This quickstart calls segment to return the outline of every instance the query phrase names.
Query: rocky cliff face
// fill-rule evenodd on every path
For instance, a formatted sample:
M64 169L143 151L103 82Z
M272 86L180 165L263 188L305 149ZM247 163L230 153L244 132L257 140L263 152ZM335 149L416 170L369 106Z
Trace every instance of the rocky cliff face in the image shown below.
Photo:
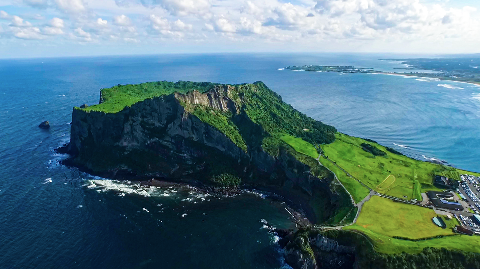
M235 121L250 132L255 132L261 136L265 135L261 127L253 123L229 97L229 86L219 86L205 93L194 91L184 94L176 93L144 100L115 113L108 113L75 109L72 114L71 139L66 149L71 156L67 163L81 168L91 173L110 178L147 180L152 178L169 181L211 183L212 176L226 172L242 178L242 184L275 192L294 202L304 210L311 221L322 221L330 217L336 210L339 197L329 189L331 178L317 178L310 173L310 167L299 161L286 150L280 150L278 156L272 156L263 150L260 143L250 142L247 150L241 149L224 134L214 127L202 121L185 108L189 105L199 105L226 112L233 113ZM253 140L245 136L246 141Z

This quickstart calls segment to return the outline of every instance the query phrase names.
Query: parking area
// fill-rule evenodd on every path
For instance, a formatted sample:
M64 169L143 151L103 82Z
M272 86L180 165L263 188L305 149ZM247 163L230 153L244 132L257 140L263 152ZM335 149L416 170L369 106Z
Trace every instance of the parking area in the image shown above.
M470 210L474 212L474 214L479 214L480 210L480 199L479 201L480 193L480 178L472 175L461 175L461 182L459 186L459 192ZM467 216L467 214L458 215L458 220L466 227L472 230L476 231L480 231L480 222L477 217L473 216Z

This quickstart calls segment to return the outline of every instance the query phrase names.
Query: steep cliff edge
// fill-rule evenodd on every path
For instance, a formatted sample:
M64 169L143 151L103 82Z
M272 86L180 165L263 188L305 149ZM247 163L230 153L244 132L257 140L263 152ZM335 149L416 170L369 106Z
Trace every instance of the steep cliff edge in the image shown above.
M109 178L147 180L152 178L179 182L193 182L216 186L234 186L239 184L272 191L292 201L303 209L312 222L323 222L333 219L337 212L352 205L345 199L344 190L332 184L333 175L313 158L298 152L280 138L285 135L293 136L308 142L313 146L333 141L336 130L304 115L283 102L280 97L260 82L252 84L230 85L184 82L156 82L136 85L117 86L101 91L100 105L73 109L70 142L65 149L71 156L67 163L81 168L91 173Z

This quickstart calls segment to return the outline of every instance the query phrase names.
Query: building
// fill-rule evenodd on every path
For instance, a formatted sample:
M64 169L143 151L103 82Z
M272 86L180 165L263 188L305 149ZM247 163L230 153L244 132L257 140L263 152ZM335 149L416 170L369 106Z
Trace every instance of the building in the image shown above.
M456 181L443 176L436 175L434 178L434 185L441 188L454 189L458 187L458 182L456 182Z
M454 229L455 232L468 235L473 235L473 231L470 230L462 226L456 226Z
M471 217L472 221L476 223L478 225L480 225L480 215L476 214Z
M460 203L451 201L446 199L452 199L454 194L453 194L449 192L440 192L430 191L426 193L428 197L431 202L435 207L440 208L451 210L462 211L464 210L464 208Z

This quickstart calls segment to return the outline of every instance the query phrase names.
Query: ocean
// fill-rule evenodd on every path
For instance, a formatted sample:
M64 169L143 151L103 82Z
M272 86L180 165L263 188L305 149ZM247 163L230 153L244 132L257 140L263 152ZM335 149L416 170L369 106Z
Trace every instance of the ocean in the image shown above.
M231 197L215 197L191 188L147 188L131 183L101 179L58 164L64 156L55 153L54 149L68 142L72 107L84 104L92 105L99 102L99 89L115 85L163 80L173 81L182 80L240 83L262 81L282 96L283 100L309 116L335 126L340 132L372 139L419 159L436 158L460 168L480 172L480 87L470 84L388 75L294 72L280 69L286 66L311 64L328 65L352 65L390 71L401 66L399 62L377 60L383 58L394 58L395 55L349 54L192 54L119 57L60 58L0 60L0 268L289 268L284 263L274 235L264 226L265 221L279 228L294 227L283 203L255 193ZM52 127L46 131L38 128L38 123L48 119Z

